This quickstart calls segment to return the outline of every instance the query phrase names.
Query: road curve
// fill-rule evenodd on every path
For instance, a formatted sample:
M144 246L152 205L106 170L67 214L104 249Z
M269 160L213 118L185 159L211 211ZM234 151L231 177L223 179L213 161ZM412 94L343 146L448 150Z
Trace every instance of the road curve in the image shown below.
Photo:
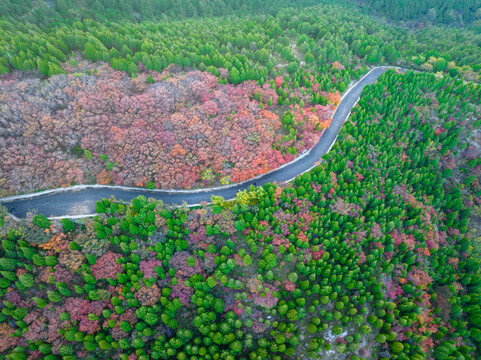
M70 188L56 189L35 193L4 198L0 198L0 203L8 208L15 207L17 217L23 218L29 210L36 209L38 213L50 217L69 217L73 218L91 215L95 213L95 204L98 199L107 198L113 195L117 199L129 201L140 195L150 198L161 200L165 203L174 204L181 204L185 202L189 205L193 205L210 200L212 196L221 196L226 199L233 199L239 191L244 190L254 183L258 186L271 182L284 182L290 180L314 167L319 161L323 155L327 153L336 139L338 132L347 118L360 97L362 91L366 85L376 82L379 76L392 67L375 67L343 95L342 99L336 110L330 127L324 131L320 141L305 155L277 169L253 179L237 184L225 187L197 190L169 191L122 187L93 185L78 186Z

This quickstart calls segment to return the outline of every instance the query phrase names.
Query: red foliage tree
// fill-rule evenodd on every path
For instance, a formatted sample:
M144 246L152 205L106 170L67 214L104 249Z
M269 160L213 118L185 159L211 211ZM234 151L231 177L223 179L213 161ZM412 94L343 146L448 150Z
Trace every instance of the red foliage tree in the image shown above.
M123 268L121 264L117 263L116 259L122 256L109 251L98 259L95 264L91 266L91 273L97 280L110 278L117 279L117 274L123 272Z
M157 266L162 267L162 262L154 258L155 259L142 260L139 264L139 268L140 270L143 274L144 278L148 278L157 277L157 272L156 274L155 267Z

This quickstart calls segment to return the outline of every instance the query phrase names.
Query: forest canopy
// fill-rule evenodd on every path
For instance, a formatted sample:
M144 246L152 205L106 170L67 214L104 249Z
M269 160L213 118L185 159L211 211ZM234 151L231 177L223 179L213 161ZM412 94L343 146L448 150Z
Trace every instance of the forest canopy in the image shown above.
M251 14L260 13L268 15L275 15L281 8L292 7L300 8L320 4L339 4L347 8L359 7L372 14L384 17L396 22L400 22L409 26L417 26L427 24L439 24L459 26L468 25L481 19L481 0L429 0L425 1L407 0L400 1L392 0L345 0L341 1L323 0L277 0L267 1L245 0L205 0L201 1L189 0L176 1L172 0L43 0L36 1L28 0L0 0L0 7L3 11L2 16L9 19L41 25L47 25L58 22L70 22L78 20L89 19L100 21L116 21L125 20L135 22L154 20L180 19L194 17L222 16L236 14Z
M275 14L279 9L289 6L304 6L317 4L317 0L303 0L299 1L289 0L258 1L254 0L206 0L202 1L190 0L177 1L173 0L54 0L50 1L42 0L38 1L26 0L0 0L0 7L3 11L4 17L40 25L47 25L57 22L69 22L77 20L90 19L101 21L114 21L125 20L135 22L151 20L158 20L179 19L191 17L201 17L230 15L234 13L252 13L261 12L267 14Z
M481 118L479 1L364 1L359 8L352 2L323 1L183 0L98 0L0 1L0 196L80 183L121 184L160 188L215 186L249 179L281 165L312 147L331 124L331 116L346 90L372 67L390 65L374 84L366 85L329 150L312 169L287 182L251 186L231 199L213 196L210 203L175 206L141 196L126 201L112 197L92 201L78 192L74 207L96 213L84 219L55 218L31 209L22 220L15 216L15 207L0 206L0 360L73 360L77 358L128 360L278 360L296 358L347 360L475 360L481 358Z
M0 208L0 304L0 356L8 359L47 358L74 360L73 356L146 360L151 359L250 359L254 360L292 358L301 355L314 359L426 359L446 360L455 358L478 359L481 330L478 301L481 293L480 245L469 219L479 223L481 212L481 157L471 141L479 126L480 90L473 84L425 73L398 73L392 70L381 76L376 84L367 87L331 151L318 166L287 184L270 184L240 192L232 202L213 197L213 205L175 208L137 196L130 204L110 198L96 201L96 216L78 224L68 219L50 220L41 214L30 214L18 224Z
M397 21L401 21L416 25L433 24L441 24L459 26L467 25L473 22L481 19L481 0L426 0L422 1L414 0L354 0L353 3L358 3L372 13Z

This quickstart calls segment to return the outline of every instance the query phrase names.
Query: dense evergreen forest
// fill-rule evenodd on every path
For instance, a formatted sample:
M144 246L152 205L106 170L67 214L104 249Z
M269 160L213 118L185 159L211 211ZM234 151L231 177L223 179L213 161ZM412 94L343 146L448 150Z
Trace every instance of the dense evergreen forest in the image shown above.
M75 20L92 19L100 21L115 21L124 20L136 22L151 20L181 19L188 17L199 17L228 15L238 12L243 14L260 12L268 14L275 14L279 9L289 6L303 6L316 4L317 0L303 0L299 1L289 0L275 0L270 2L250 0L205 0L201 1L191 0L176 1L172 0L56 0L48 1L42 0L38 1L26 0L0 0L0 8L5 10L2 15L14 19L41 25L47 25L57 22L67 22Z
M370 13L412 26L417 26L427 24L441 24L457 26L467 25L481 19L481 0L429 0L425 1L405 0L400 1L392 0L347 0L343 1L321 0L274 0L270 2L250 0L205 0L201 1L189 0L176 1L172 0L43 0L36 1L28 0L0 0L0 7L3 11L2 16L41 25L46 25L57 22L66 22L88 18L100 21L113 21L126 20L136 22L151 20L179 19L189 17L222 16L237 13L261 13L274 15L281 9L289 6L299 8L320 3L343 4L349 7L353 4L358 4Z
M477 0L428 0L424 1L408 0L355 0L369 11L395 21L403 21L416 26L427 24L442 24L458 26L465 25L481 19L481 1Z
M0 39L0 73L15 70L38 70L47 76L64 72L60 65L78 52L93 61L109 61L115 69L136 73L140 62L149 69L160 71L173 62L188 69L194 66L201 69L212 65L240 72L241 77L233 76L233 82L249 79L259 80L278 63L287 63L289 73L295 73L302 62L311 67L338 60L342 65L387 63L408 65L424 71L447 72L452 76L462 75L471 80L475 79L481 67L480 52L481 36L477 30L435 27L408 32L401 28L388 26L352 8L326 4L302 10L290 8L280 10L275 17L263 15L257 16L235 16L177 21L130 23L102 23L87 19L69 24L57 24L43 29L28 23L4 21L0 23L1 32ZM253 69L256 73L251 76L245 72ZM298 48L296 53L292 52L294 43Z
M365 89L331 149L315 168L286 183L251 187L230 200L217 197L196 207L174 206L140 196L129 203L115 198L97 200L95 217L77 220L48 218L32 209L24 220L15 218L10 209L0 206L0 360L148 359L207 360L319 359L360 360L473 360L481 358L481 137L480 38L477 2L363 2L360 7L349 2L317 1L242 1L96 0L0 1L0 196L83 183L112 184L164 189L223 185L255 177L290 161L320 140L343 93L373 66L387 64L411 70L390 69Z

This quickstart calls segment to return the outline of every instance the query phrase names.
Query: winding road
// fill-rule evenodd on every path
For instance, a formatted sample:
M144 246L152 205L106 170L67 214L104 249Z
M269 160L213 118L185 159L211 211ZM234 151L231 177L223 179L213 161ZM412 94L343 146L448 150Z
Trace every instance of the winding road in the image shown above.
M269 182L286 182L309 170L318 164L322 156L328 152L335 141L339 130L350 114L351 110L356 104L365 86L376 82L379 76L392 67L375 67L344 94L333 116L333 120L329 128L325 130L319 142L312 149L291 162L277 169L253 179L237 184L217 188L175 191L161 190L153 190L115 186L89 185L83 185L44 191L36 193L0 198L0 203L8 208L15 207L17 217L24 218L28 210L35 209L40 213L52 218L63 217L78 218L95 215L95 204L98 199L107 198L113 195L117 199L129 201L140 195L160 200L167 204L181 204L185 202L189 205L195 205L205 201L210 201L212 196L221 196L226 199L233 199L239 191L245 190L251 185L261 186Z

